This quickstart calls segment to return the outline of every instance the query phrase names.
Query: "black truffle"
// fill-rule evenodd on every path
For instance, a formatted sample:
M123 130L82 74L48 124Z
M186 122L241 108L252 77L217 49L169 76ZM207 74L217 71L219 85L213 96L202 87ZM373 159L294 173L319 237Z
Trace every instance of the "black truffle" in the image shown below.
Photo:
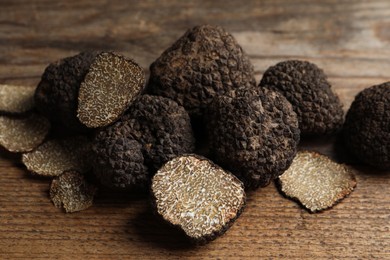
M290 103L279 93L266 89L251 88L234 91L225 96L216 97L210 106L207 118L207 123L211 152L215 158L216 162L225 167L238 177L244 184L246 188L255 188L268 185L270 181L282 174L289 166L295 156L300 134L297 117Z
M292 60L288 60L277 64L271 67L266 70L260 83L260 87L266 87L278 91L283 94L292 105L294 110L297 114L302 135L316 135L329 134L335 132L341 128L344 119L342 105L337 95L333 92L324 72L314 64L306 61Z
M349 150L357 157L364 162L381 169L390 169L390 81L382 84L373 86L362 91L356 97L347 113L343 131L345 142Z
M151 93L167 97L173 99L180 105L184 106L191 116L198 116L202 115L202 111L212 100L214 96L224 94L230 90L245 86L255 85L254 72L253 67L249 59L233 37L222 28L208 25L204 25L195 27L189 30L158 58L150 67L151 71L149 89Z
M95 173L104 185L114 188L132 189L136 187L144 188L150 181L150 177L167 161L181 154L193 152L194 148L194 139L188 114L185 109L172 100L163 97L144 95L135 101L126 114L122 117L120 121L99 131L95 139L93 149L97 159L93 169Z

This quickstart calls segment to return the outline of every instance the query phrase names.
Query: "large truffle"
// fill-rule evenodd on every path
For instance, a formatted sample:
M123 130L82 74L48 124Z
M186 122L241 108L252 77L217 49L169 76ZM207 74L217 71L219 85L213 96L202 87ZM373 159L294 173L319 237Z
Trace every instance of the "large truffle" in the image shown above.
M167 161L181 154L193 152L194 148L194 139L188 114L183 107L179 106L176 102L166 98L157 96L143 95L135 101L129 111L124 115L120 121L99 131L95 139L93 148L97 159L93 169L95 173L104 185L114 188L131 189L137 187L144 188L149 183L151 175Z
M283 94L292 105L294 110L297 114L299 122L299 127L303 135L313 135L330 134L340 129L343 123L343 112L342 105L337 95L333 92L324 72L314 64L306 61L292 60L288 60L277 64L271 67L266 70L260 83L260 86L270 88Z
M217 163L225 167L242 180L246 188L255 188L268 185L270 181L284 172L289 166L294 158L299 140L299 130L297 117L290 103L279 93L266 89L251 88L234 91L225 96L216 97L210 106L207 118L207 124L211 151Z
M254 71L249 59L233 37L222 28L208 25L204 25L195 27L189 30L158 58L150 67L150 80L149 89L152 93L170 98L174 100L181 105L192 115L198 116L202 114L202 110L211 102L214 96L221 95L232 89L245 86L255 85Z
M350 151L361 160L366 163L382 169L390 169L390 81L382 84L371 87L360 92L356 97L347 113L343 131L346 144Z

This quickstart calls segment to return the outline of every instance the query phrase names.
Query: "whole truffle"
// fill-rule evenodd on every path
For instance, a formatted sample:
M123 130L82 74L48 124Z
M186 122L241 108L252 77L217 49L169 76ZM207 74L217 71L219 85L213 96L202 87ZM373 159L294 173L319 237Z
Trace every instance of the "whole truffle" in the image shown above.
M202 115L203 111L212 100L214 96L224 94L230 90L245 86L255 85L254 72L253 67L249 59L233 37L222 28L208 25L197 26L189 30L158 58L150 67L150 77L149 92L173 99L180 105L184 106L191 116L198 116Z
M346 145L351 152L362 161L378 168L385 169L390 169L390 81L382 84L373 86L362 91L356 97L347 113L343 131Z
M337 95L333 92L324 72L314 64L306 61L292 60L288 60L277 64L271 67L266 70L260 83L260 86L269 88L277 91L283 94L292 105L298 117L300 130L303 135L319 135L332 133L340 129L343 123L343 112L342 105Z
M238 177L244 184L246 188L254 189L260 186L264 186L284 172L290 165L296 153L300 132L297 117L290 103L279 93L266 89L258 89L252 88L234 91L225 96L216 97L210 106L207 118L207 124L210 143L210 148L216 162L225 167Z
M48 117L51 121L61 125L72 131L79 132L83 132L88 129L78 121L77 116L78 94L80 85L88 71L90 66L99 52L83 52L74 56L65 58L49 65L45 70L39 83L34 96L36 106L39 112Z
M94 171L102 183L109 187L131 189L135 187L139 187L143 188L149 182L152 175L167 161L181 154L194 152L194 139L188 114L183 107L179 106L176 102L166 98L157 96L143 95L135 101L126 114L122 117L120 121L99 131L95 138L93 148L97 161L94 166Z

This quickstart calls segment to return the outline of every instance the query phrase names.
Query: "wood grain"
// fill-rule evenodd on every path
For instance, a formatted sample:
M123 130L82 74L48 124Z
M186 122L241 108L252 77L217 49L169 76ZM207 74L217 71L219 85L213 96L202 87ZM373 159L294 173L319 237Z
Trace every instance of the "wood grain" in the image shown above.
M254 64L258 81L269 66L286 59L305 59L315 63L324 69L347 110L356 93L369 86L390 80L390 1L311 1L307 0L291 1L131 1L84 0L72 1L55 1L1 0L0 5L0 83L36 85L48 63L86 49L114 50L135 59L145 68L190 27L199 24L208 23L223 26L235 36ZM204 246L192 247L175 231L159 222L151 212L147 197L135 194L113 194L106 191L100 192L93 207L80 213L66 214L53 206L48 197L49 180L33 177L21 166L19 155L11 155L4 151L0 151L0 259L72 259L217 258L277 258L298 259L331 258L390 259L390 173L376 171L348 158L343 149L338 149L337 137L302 140L301 148L320 151L339 161L351 162L356 169L358 186L350 196L330 210L311 215L295 203L282 197L273 185L250 193L246 210L231 229L222 237Z

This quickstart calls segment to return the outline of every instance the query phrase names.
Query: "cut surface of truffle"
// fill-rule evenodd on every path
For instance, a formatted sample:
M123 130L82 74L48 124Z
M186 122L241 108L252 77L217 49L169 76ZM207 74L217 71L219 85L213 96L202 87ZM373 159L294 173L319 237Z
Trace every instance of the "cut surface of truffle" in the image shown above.
M76 136L74 137L69 137L65 139L55 139L47 141L31 152L23 154L22 161L29 171L42 176L58 176L68 170L76 170L82 173L87 172L91 167L91 142L88 138L81 136Z
M50 198L55 206L59 208L63 207L67 213L77 212L89 208L93 203L93 199L97 189L94 185L87 182L82 174L76 171L66 171L59 176L53 179L50 186Z
M314 135L329 134L335 132L340 129L343 123L344 117L342 105L337 95L333 92L324 72L314 64L306 61L294 60L287 60L279 63L267 69L264 74L260 83L260 87L265 87L282 93L292 105L298 117L300 130L302 135Z
M307 209L312 212L320 211L331 207L352 192L356 185L356 180L352 172L347 166L336 163L327 157L314 152L298 152L290 167L284 174L279 177L280 190L287 196L298 201Z
M167 222L182 229L188 237L198 242L204 242L224 233L241 213L244 207L246 197L243 185L235 176L230 173L225 171L205 158L191 155L182 155L168 162L160 169L153 178L151 188L155 206L158 214L162 216Z
M80 121L88 127L93 128L105 126L117 120L130 105L133 100L138 96L143 89L145 81L143 69L137 64L134 61L113 53L106 52L100 54L96 57L84 79L79 90L77 115Z
M211 153L217 163L229 170L243 182L246 188L254 189L268 184L286 170L295 156L299 139L299 132L297 116L292 109L291 104L279 93L266 89L250 88L252 89L242 89L229 93L229 95L216 97L208 109L207 122Z
M34 107L34 96L35 88L33 87L24 86L4 85L0 85L0 114L22 114L33 109Z
M355 98L346 116L343 132L346 145L351 153L364 162L381 169L390 169L390 81L382 84L370 87L360 92Z
M158 58L150 67L150 79L149 90L152 93L170 98L174 100L180 105L184 106L190 115L199 116L215 96L223 94L230 90L240 87L255 85L254 71L249 59L236 41L233 36L220 27L208 25L200 25L189 30Z
M34 113L22 118L0 115L0 145L6 149L11 152L27 152L32 150L37 147L42 143L49 132L50 128L50 124L48 120L44 117L40 115Z

